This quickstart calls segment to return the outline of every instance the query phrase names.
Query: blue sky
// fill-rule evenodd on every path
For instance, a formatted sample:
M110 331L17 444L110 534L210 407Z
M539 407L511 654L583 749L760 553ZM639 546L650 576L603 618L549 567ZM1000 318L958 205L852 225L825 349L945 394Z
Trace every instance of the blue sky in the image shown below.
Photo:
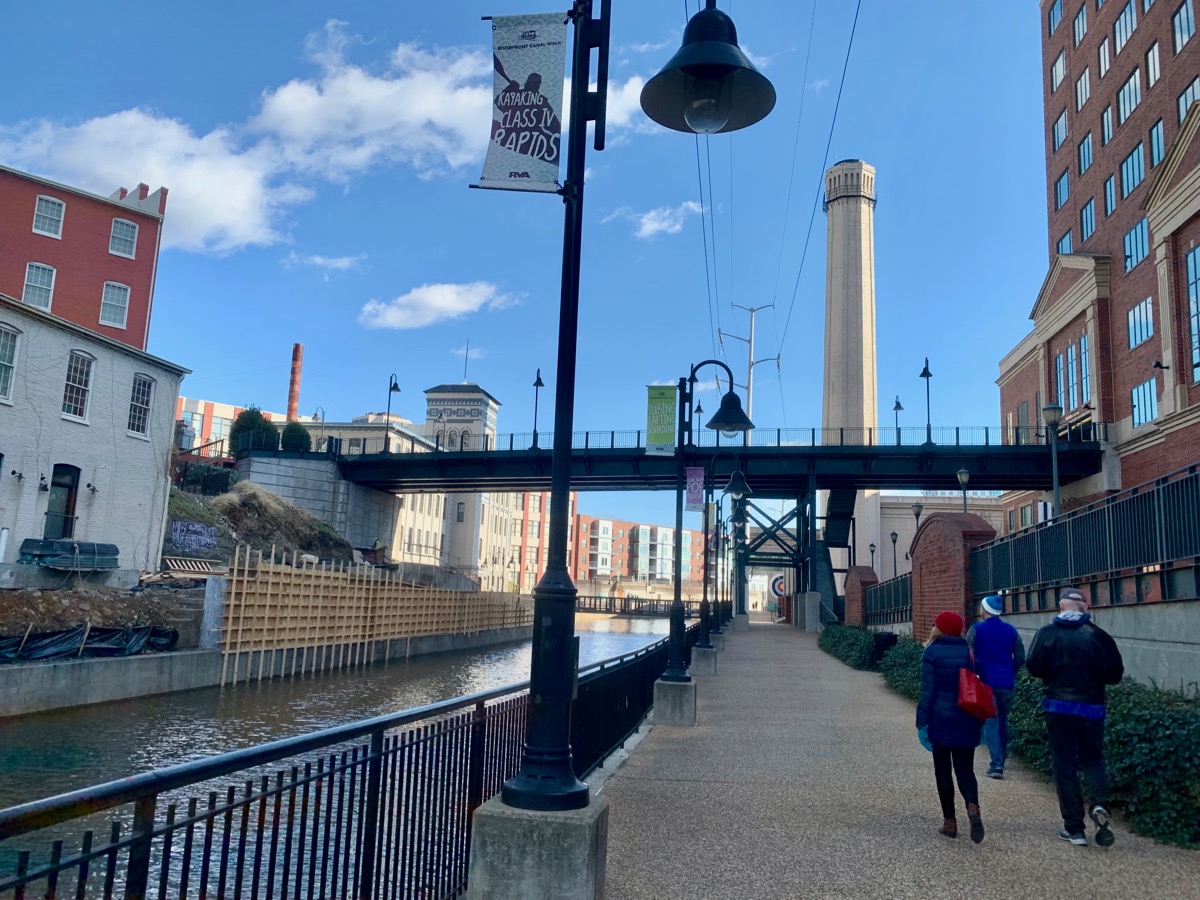
M551 428L563 216L557 196L473 190L487 145L491 98L490 30L480 16L553 11L567 5L538 0L424 3L213 2L185 5L119 0L98 4L46 0L6 10L6 65L22 86L0 96L0 162L103 194L142 181L171 189L149 349L194 370L184 383L185 395L277 410L285 407L291 343L306 345L302 413L322 407L331 421L383 407L390 372L401 382L400 412L421 419L424 389L463 377L463 349L470 340L469 375L501 401L500 432L531 429L534 370L542 368L541 427ZM737 23L741 43L775 85L780 101L769 118L749 130L709 139L703 215L694 138L652 126L637 107L639 87L675 52L690 3L614 0L608 149L588 154L576 430L644 428L646 384L674 382L692 363L719 353L714 326L745 335L748 319L729 304L777 307L758 316L756 357L782 355L782 365L756 368L754 417L760 428L820 425L825 218L819 207L801 266L856 4L843 0L803 0L721 0ZM896 394L907 408L900 424L923 425L922 361L930 356L933 424L998 424L997 362L1029 329L1028 315L1047 268L1039 31L1036 4L863 1L828 160L861 157L877 167L876 258L880 422L890 424ZM670 496L584 498L587 513L670 522ZM728 340L724 350L740 381L746 365L744 345ZM702 220L707 214L716 230L706 278Z

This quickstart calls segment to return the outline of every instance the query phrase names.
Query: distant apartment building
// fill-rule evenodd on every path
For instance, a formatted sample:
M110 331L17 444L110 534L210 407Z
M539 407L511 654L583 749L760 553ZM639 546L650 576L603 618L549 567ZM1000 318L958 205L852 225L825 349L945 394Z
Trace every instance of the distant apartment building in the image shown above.
M140 183L132 193L122 187L106 198L6 167L0 168L0 292L123 344L145 351L147 346L167 195L166 187L151 193L148 186Z
M1005 425L1040 428L1044 406L1056 400L1064 409L1060 432L1087 436L1092 423L1110 423L1111 448L1100 475L1063 487L1064 511L1125 487L1142 483L1200 459L1200 198L1200 39L1196 39L1196 0L1041 0L1049 269L1031 312L1033 331L1000 361L1001 410ZM1026 492L1005 495L1007 529L1036 523L1043 495Z
M674 529L665 527L580 514L575 517L575 563L572 569L572 576L581 593L591 592L606 593L613 584L622 584L626 590L636 591L633 583L670 582L674 581ZM681 570L683 582L703 583L703 535L702 531L686 530L682 533L683 553Z

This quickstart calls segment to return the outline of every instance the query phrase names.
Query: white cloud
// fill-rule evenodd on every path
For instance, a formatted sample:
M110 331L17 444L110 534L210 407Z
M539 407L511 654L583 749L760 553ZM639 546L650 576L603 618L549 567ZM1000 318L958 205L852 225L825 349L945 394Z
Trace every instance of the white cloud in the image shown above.
M466 355L468 359L481 359L486 357L487 352L484 348L466 346L451 349L450 354L461 357Z
M324 281L329 281L329 273L335 271L347 271L358 267L359 263L366 259L366 254L361 254L354 256L330 257L314 254L302 255L292 251L280 261L287 268L294 268L302 266L324 269Z
M618 219L626 219L635 223L634 236L641 239L649 239L661 234L676 234L681 232L687 219L693 215L701 213L703 208L700 203L688 200L676 207L662 207L639 213L626 206L619 208L604 218L601 222L605 223Z
M806 88L815 92L821 92L829 86L830 82L828 78L821 78L808 83Z
M460 318L483 308L500 310L511 303L511 298L500 293L497 285L487 282L474 282L463 284L427 284L414 288L406 294L388 301L371 300L362 307L358 322L368 328L410 329L423 327L441 322Z

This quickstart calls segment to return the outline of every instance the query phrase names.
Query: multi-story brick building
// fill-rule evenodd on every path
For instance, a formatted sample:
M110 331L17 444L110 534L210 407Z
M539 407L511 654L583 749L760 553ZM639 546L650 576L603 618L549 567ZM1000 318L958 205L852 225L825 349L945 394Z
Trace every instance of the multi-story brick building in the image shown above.
M0 292L141 351L147 347L167 191L161 187L151 195L148 185L140 184L132 193L121 187L107 199L0 165L0 281Z
M570 571L581 593L595 591L605 594L613 583L626 584L641 582L672 582L674 577L674 532L671 528L580 514L574 518L573 532L577 537L573 542L575 564ZM703 577L703 532L694 530L685 530L682 535L683 553L681 568L683 583L701 584Z
M1093 422L1109 423L1110 452L1100 475L1063 488L1064 510L1112 491L1142 483L1197 459L1200 430L1200 143L1200 39L1196 38L1196 0L1041 0L1046 157L1049 269L1032 309L1033 330L1000 363L1001 412L1006 425L1038 427L1044 406L1056 400L1064 408L1060 430L1086 428ZM1006 496L1008 530L1035 522L1039 495L1025 493Z

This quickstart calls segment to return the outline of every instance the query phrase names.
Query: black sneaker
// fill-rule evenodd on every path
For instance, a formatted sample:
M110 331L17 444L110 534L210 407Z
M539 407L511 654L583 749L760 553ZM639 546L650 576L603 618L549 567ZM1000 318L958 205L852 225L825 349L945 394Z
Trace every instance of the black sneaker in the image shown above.
M1086 836L1082 833L1070 833L1065 828L1061 828L1056 832L1057 839L1071 843L1072 845L1086 847L1088 843Z
M1114 843L1115 837L1109 825L1110 815L1104 807L1098 805L1093 807L1091 817L1097 828L1094 839L1097 845L1103 847L1109 847Z
M986 776L989 778L1000 780L1004 779L1004 770L1001 768L993 768L995 767L987 769Z

